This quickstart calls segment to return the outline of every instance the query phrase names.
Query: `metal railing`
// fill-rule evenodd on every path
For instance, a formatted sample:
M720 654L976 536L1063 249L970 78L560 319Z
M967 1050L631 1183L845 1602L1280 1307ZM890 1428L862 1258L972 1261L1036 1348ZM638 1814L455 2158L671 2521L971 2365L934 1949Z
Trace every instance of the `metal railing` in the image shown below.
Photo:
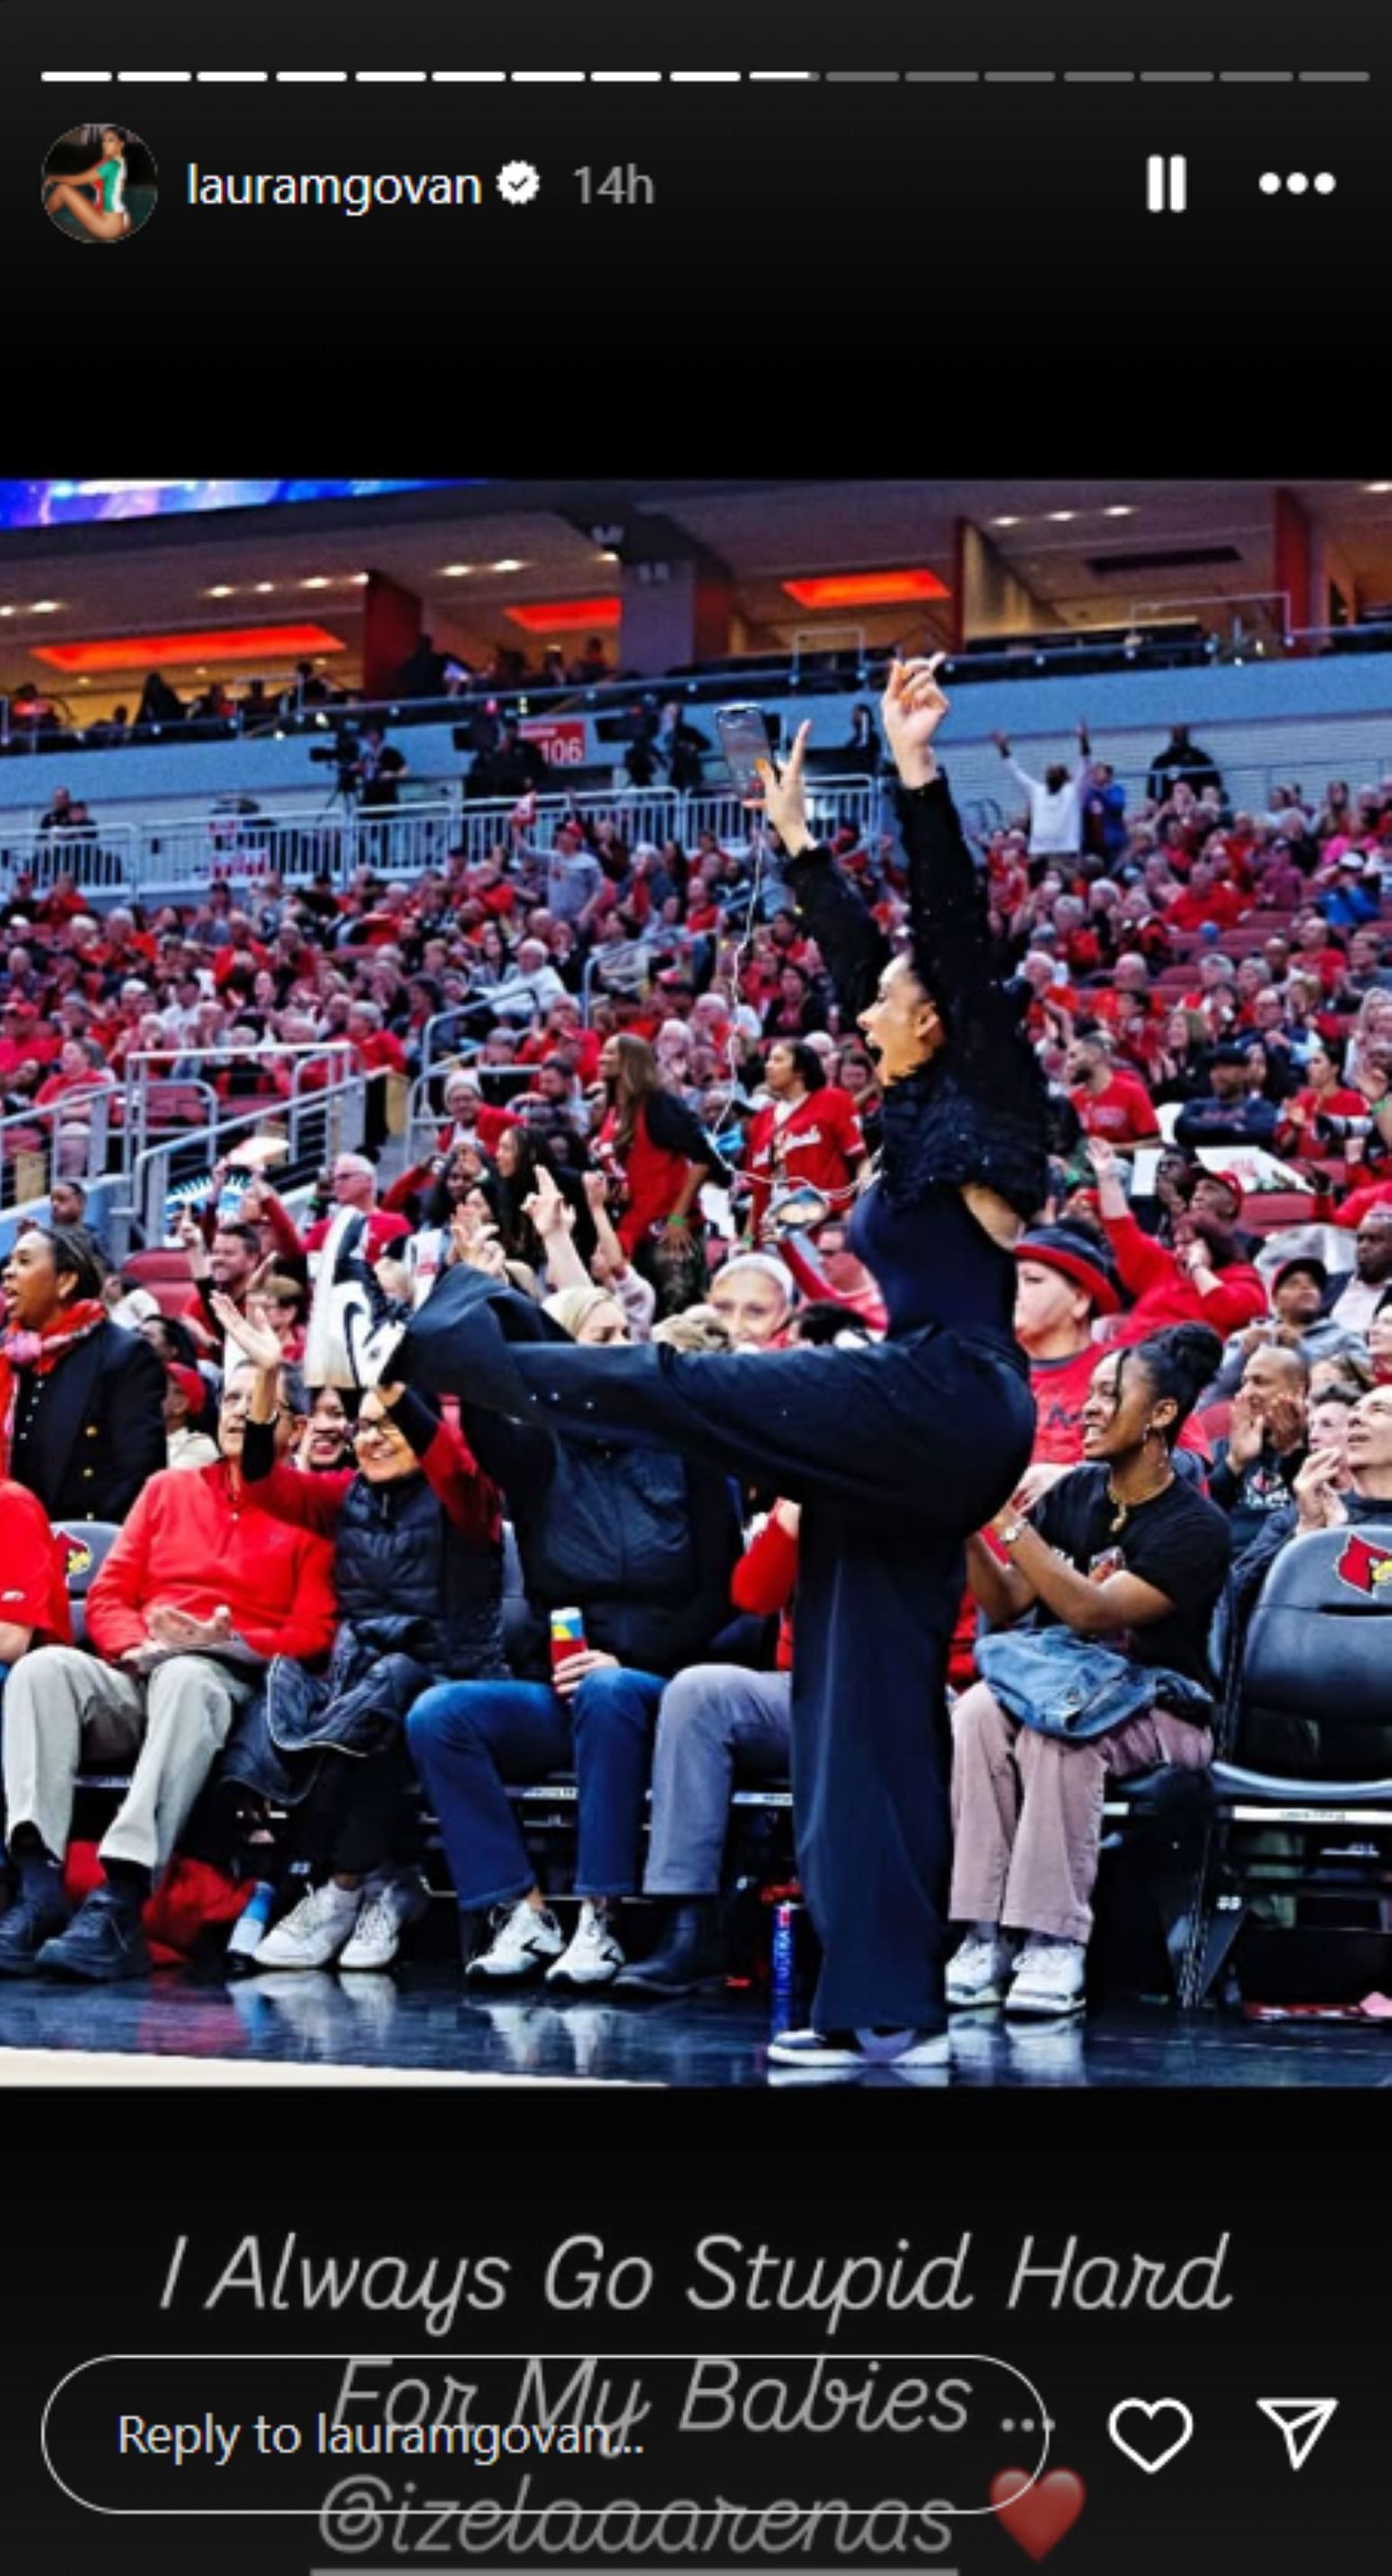
M406 1160L408 1169L438 1151L438 1142L427 1144L424 1153L417 1149L428 1136L435 1135L446 1122L444 1092L449 1075L459 1067L443 1055L421 1071L409 1087L406 1129ZM470 1064L468 1069L478 1081L481 1097L492 1107L509 1107L520 1090L530 1089L538 1069L535 1063L508 1062L500 1064Z
M28 828L0 832L0 873L15 891L15 880L24 879L36 890L47 892L61 879L69 879L78 890L113 893L134 892L138 861L139 833L136 825L117 824L45 831Z
M236 1109L259 1118L282 1120L333 1083L361 1080L353 1041L340 1038L263 1044L253 1048L226 1046L136 1051L127 1058L122 1167L128 1174L138 1156L154 1142L179 1143L202 1137L232 1103L222 1097L204 1069L214 1066L265 1066L270 1080L264 1094L238 1097ZM275 1070L291 1067L291 1085L287 1094L274 1081ZM180 1112L180 1097L196 1099L198 1114L192 1119Z
M207 814L142 825L134 865L140 895L178 894L193 886L220 883L251 888L271 876L296 886L324 875L342 887L362 868L391 879L416 877L443 865L455 843L457 803L444 793L432 799L389 809L339 805L249 815Z
M137 1230L148 1245L166 1240L170 1203L180 1182L206 1175L237 1143L266 1130L268 1112L265 1106L224 1115L225 1104L216 1101L210 1125L150 1144L136 1152L124 1177L124 1191L109 1215L110 1238L118 1265L131 1250ZM366 1091L362 1079L356 1075L279 1103L274 1116L286 1133L289 1152L274 1174L277 1187L296 1187L341 1153L361 1149L366 1119Z
M88 1186L102 1177L106 1170L111 1109L115 1095L111 1086L94 1086L92 1090L70 1094L60 1100L10 1111L0 1118L0 1210L10 1211L44 1198L56 1179L77 1180Z
M250 889L272 875L294 887L323 875L342 888L362 869L385 879L408 881L442 867L452 855L472 866L513 845L517 799L464 801L451 790L429 801L382 810L330 805L251 814L204 813L113 825L68 835L44 833L27 824L0 835L0 871L46 888L64 874L83 887L145 900L194 894L217 882ZM541 795L525 825L530 844L549 851L557 826L572 814L594 822L612 817L628 848L676 841L690 851L707 831L724 845L743 848L750 838L750 813L733 790L611 789ZM864 778L809 780L809 806L819 827L874 829L880 791Z

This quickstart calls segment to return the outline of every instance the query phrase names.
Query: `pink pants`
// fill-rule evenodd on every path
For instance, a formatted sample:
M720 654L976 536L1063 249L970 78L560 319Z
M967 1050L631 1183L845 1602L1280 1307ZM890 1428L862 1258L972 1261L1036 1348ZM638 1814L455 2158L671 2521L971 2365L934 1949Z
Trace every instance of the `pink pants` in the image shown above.
M1008 1717L985 1683L975 1683L954 1709L953 1813L954 1853L950 1914L955 1921L988 1923L1086 1944L1092 1929L1091 1897L1097 1870L1106 1783L1162 1764L1201 1769L1213 1758L1210 1732L1162 1709L1143 1714L1089 1743L1070 1743L1033 1732Z

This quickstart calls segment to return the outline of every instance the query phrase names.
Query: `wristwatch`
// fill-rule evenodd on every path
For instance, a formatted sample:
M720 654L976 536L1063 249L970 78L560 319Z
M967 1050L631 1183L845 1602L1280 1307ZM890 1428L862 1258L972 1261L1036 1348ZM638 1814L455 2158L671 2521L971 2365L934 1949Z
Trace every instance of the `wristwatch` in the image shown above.
M996 1533L1002 1544L1008 1547L1013 1546L1031 1525L1026 1517L1021 1516L1012 1519L1002 1527L998 1527Z

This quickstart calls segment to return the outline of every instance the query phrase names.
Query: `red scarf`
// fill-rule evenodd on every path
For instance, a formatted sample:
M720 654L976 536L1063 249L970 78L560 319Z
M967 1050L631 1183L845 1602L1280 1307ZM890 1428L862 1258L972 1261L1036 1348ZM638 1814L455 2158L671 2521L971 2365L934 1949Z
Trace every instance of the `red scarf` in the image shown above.
M20 1372L32 1369L37 1377L48 1376L67 1351L85 1339L109 1318L100 1299L80 1299L62 1310L36 1331L13 1327L0 1336L0 1454L0 1474L8 1473L15 1411L20 1385Z

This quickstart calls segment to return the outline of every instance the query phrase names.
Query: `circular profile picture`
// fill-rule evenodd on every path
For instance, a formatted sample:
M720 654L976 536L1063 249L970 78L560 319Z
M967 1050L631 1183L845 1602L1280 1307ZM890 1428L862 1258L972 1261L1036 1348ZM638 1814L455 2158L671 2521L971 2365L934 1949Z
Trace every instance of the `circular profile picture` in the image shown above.
M156 165L147 144L129 129L116 124L97 124L72 128L53 143L43 169L43 204L52 223L78 242L112 243L123 241L142 228L154 211L158 195Z

